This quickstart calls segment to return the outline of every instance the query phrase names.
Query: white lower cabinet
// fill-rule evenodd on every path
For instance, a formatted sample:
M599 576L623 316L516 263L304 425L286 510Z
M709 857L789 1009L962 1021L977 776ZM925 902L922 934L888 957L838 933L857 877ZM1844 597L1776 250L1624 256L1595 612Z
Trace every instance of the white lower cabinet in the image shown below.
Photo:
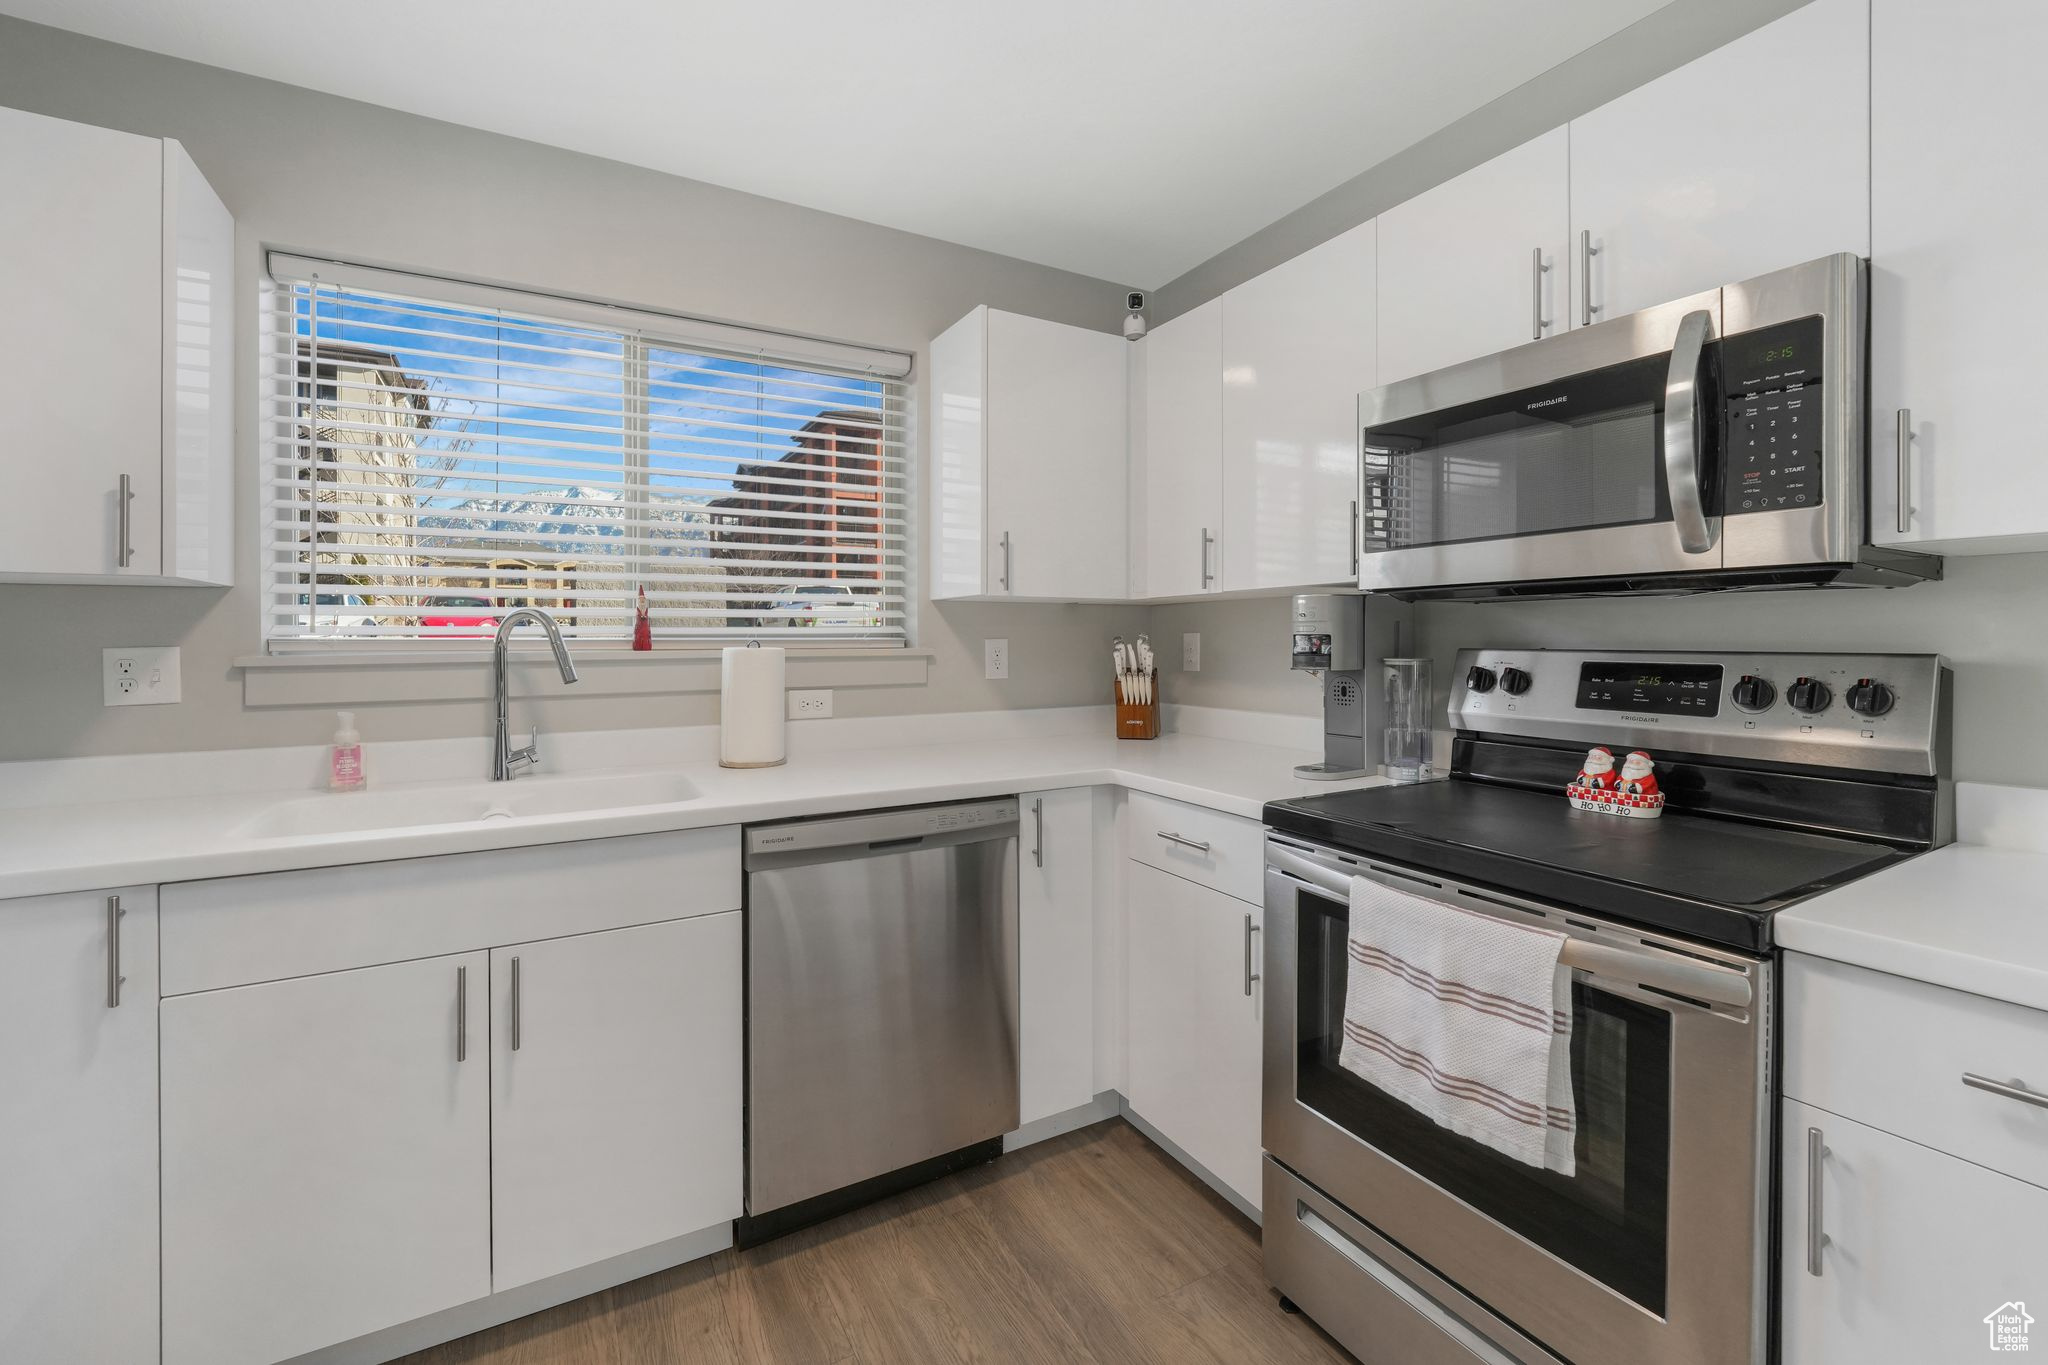
M153 887L46 897L0 902L0 1357L10 1361L140 1364L158 1358L157 905Z
M485 1296L491 1292L489 955L482 951L173 997L161 1005L163 1189L163 1359L167 1365L264 1365Z
M1023 794L1019 799L1022 824L1019 909L1020 1053L1020 1123L1026 1124L1091 1103L1095 1094L1095 789L1083 787Z
M1259 1205L1261 1170L1261 989L1255 977L1262 908L1133 860L1128 865L1128 1102L1135 1113L1253 1209Z
M742 1212L742 1015L741 914L732 912L496 949L491 954L491 1198L492 1288L499 1292L734 1219Z
M1782 1360L1800 1365L1924 1365L1989 1357L1993 1315L2004 1307L2031 1302L2039 1314L2048 1296L2048 1190L1789 1099L1783 1106ZM1818 1249L1817 1267L1808 1265L1816 1232L1828 1239Z

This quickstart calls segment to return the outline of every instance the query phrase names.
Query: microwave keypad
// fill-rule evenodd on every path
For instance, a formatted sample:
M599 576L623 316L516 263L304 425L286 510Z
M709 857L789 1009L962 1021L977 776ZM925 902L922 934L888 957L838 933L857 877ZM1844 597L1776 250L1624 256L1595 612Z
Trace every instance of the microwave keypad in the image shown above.
M1728 338L1722 345L1726 391L1723 432L1725 456L1724 514L1806 509L1821 504L1823 439L1819 366L1822 327L1817 317Z

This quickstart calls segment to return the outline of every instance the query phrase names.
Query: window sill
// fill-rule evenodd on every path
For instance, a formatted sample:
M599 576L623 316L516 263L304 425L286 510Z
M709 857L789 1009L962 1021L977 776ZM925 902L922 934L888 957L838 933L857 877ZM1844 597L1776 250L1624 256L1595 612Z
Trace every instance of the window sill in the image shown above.
M329 708L381 703L468 703L491 697L490 646L481 641L474 648L412 651L317 651L237 657L232 664L242 675L245 708ZM720 688L721 658L718 648L678 647L641 652L624 649L580 648L570 646L581 679L567 699L579 701L609 696L714 693ZM787 684L798 689L925 686L934 650L856 646L787 647ZM510 653L510 684L514 695L529 696L561 689L550 654L536 642L523 642Z

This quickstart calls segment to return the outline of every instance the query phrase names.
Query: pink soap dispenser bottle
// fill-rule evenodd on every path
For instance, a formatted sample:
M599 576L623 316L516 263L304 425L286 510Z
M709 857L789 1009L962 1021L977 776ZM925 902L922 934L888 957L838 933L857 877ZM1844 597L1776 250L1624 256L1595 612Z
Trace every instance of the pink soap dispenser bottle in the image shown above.
M337 713L339 725L333 739L330 755L329 788L336 792L363 790L366 780L360 736L354 725L354 713L343 711Z

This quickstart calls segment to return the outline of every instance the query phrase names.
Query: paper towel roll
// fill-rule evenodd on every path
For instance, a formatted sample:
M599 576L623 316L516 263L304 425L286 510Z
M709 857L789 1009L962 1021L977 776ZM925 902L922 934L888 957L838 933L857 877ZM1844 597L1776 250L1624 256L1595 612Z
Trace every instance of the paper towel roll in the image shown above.
M782 765L786 757L785 720L785 653L782 648L755 646L725 648L722 652L720 763L724 767L745 768Z

